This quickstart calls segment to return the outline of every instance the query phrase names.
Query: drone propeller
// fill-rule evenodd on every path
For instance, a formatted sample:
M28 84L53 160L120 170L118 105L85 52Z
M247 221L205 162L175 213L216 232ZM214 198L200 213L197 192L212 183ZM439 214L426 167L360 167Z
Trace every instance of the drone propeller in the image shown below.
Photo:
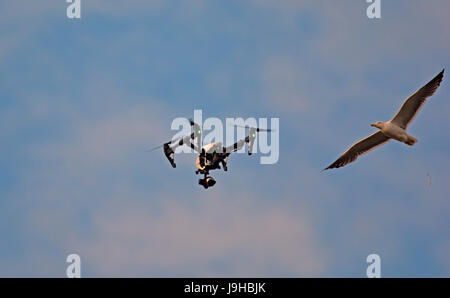
M160 145L151 149L144 151L147 152L152 152L161 148L165 145L163 144L161 145Z
M269 129L265 129L252 127L247 125L246 126L235 124L234 125L230 124L230 126L234 126L248 129L253 129L257 132L263 131L264 132L271 132L275 130Z
M182 138L183 140L183 137L179 137L179 138L173 140L168 142L169 143L165 143L151 149L144 151L147 152L152 152L159 149L164 147L166 145L178 143Z

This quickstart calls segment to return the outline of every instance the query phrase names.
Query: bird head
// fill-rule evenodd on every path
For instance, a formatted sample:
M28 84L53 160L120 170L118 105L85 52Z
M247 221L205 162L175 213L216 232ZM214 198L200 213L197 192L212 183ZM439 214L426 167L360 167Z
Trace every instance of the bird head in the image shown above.
M377 127L376 128L382 129L382 128L384 124L383 122L379 121L370 125L373 127Z

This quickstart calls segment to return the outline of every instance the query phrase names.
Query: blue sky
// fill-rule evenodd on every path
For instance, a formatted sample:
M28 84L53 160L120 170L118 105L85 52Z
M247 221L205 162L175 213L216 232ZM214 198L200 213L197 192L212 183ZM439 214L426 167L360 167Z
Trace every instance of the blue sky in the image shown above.
M65 1L0 1L0 211L0 277L65 277L66 256L74 252L81 256L83 277L147 276L152 277L365 277L367 254L379 253L382 263L382 277L450 277L449 125L450 91L446 76L436 95L430 99L408 131L420 141L412 148L393 141L342 169L320 172L357 140L373 132L370 122L390 120L405 98L428 81L450 63L450 4L446 0L415 1L382 1L382 19L366 19L366 1L272 1L268 0L222 1L114 1L96 0L82 1L82 19L67 20ZM162 154L143 152L172 136L170 125L175 117L192 117L195 109L203 109L203 117L280 117L280 159L276 165L259 165L259 156L232 155L228 172L215 172L218 183L207 192L197 185L193 167L194 155L177 156L178 169L173 170Z

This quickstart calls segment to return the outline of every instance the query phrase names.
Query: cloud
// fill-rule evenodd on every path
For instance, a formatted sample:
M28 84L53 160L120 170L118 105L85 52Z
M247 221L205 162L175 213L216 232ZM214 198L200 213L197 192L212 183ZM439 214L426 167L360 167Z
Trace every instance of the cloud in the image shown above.
M66 245L80 252L85 262L96 276L212 276L217 277L232 276L236 277L255 276L316 276L322 274L324 269L324 261L312 227L308 222L306 214L292 214L283 208L270 209L263 207L254 208L258 201L256 196L245 199L223 194L216 195L212 198L205 195L191 203L197 208L189 207L187 203L174 202L168 195L156 201L163 202L155 215L155 198L151 203L122 205L123 201L113 202L93 220L89 240L79 234L73 237Z
M161 113L152 104L152 108L136 107L98 119L92 119L79 115L71 120L70 136L31 150L38 160L45 161L46 167L22 175L33 187L33 198L40 202L39 207L29 210L30 225L40 239L59 247L59 251L76 252L81 255L87 274L95 276L317 276L324 273L326 257L322 253L309 216L303 211L292 213L287 206L276 206L260 200L264 195L259 192L249 192L242 187L231 189L219 185L213 194L202 192L192 194L192 179L175 186L169 181L160 185L153 179L160 172L149 164L139 164L134 156L148 144L150 139L163 139ZM148 182L158 189L141 188L134 178L136 172L147 176L149 171L154 173ZM188 191L175 198L172 194L181 190L189 185Z
M1 272L7 276L63 276L64 255L75 252L81 255L85 275L90 276L319 276L325 273L326 255L321 251L312 220L299 204L296 212L282 202L296 200L288 197L281 200L281 205L270 203L261 190L247 191L245 185L239 187L242 176L229 176L228 182L237 187L229 188L219 184L209 194L192 187L196 177L186 176L186 170L192 171L192 160L179 163L179 172L166 172L169 167L161 154L149 155L142 151L168 137L167 120L172 112L166 105L156 100L143 100L116 87L111 87L109 95L97 94L102 88L86 87L87 101L91 109L97 109L96 97L108 98L109 105L101 116L93 117L83 109L75 108L68 100L55 107L53 98L41 98L38 106L31 100L22 101L22 109L13 108L7 112L12 117L25 110L27 121L34 123L53 118L64 119L63 133L31 145L24 149L33 162L20 172L21 183L7 200L15 200L28 206L17 218L23 244L32 246L34 250L22 252L20 260L9 263L8 270ZM122 106L120 99L126 97L131 104ZM234 157L232 168L239 169L238 159ZM175 179L181 183L174 185L172 179L183 175L183 179ZM248 173L250 185L257 178Z
M408 3L407 9L387 3L381 22L371 22L365 18L366 3L320 1L248 1L236 15L233 5L224 7L198 1L194 8L184 2L175 8L162 1L92 1L85 4L85 26L63 49L76 45L71 62L62 62L60 45L34 44L65 21L65 2L34 1L22 9L23 3L16 1L7 9L0 9L2 29L0 39L5 42L0 54L0 62L12 67L3 73L0 137L9 145L2 147L2 202L4 214L0 219L0 227L7 246L2 247L2 276L64 276L66 255L73 252L81 254L84 274L93 276L364 276L366 255L377 249L393 275L419 274L427 266L407 267L418 258L432 268L431 277L447 272L438 262L446 263L446 221L449 208L445 183L448 179L446 97L448 90L445 83L416 121L423 121L410 127L421 141L413 149L390 143L338 172L319 172L353 142L371 131L366 120L393 113L403 98L426 80L449 54L445 36L448 20L438 5ZM162 142L172 135L169 126L171 119L188 114L202 104L211 116L224 117L260 114L281 117L281 156L278 164L265 168L246 156L232 156L229 172L214 172L219 184L206 192L196 185L192 156L177 156L178 169L173 170L160 152L149 154L143 151ZM124 31L105 34L94 30L106 24L121 26L128 23ZM433 186L427 186L427 171L433 176ZM34 50L25 56L27 46ZM415 44L419 35L424 43ZM147 28L145 20L156 26Z
M441 266L443 274L443 276L447 276L450 275L450 256L448 252L450 251L450 241L446 240L443 240L442 243L438 244L435 251L436 262Z

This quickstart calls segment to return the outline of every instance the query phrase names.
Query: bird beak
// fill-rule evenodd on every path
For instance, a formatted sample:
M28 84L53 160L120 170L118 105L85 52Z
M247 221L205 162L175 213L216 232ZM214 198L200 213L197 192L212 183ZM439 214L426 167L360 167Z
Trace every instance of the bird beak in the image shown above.
M374 123L369 126L376 127L376 124Z

